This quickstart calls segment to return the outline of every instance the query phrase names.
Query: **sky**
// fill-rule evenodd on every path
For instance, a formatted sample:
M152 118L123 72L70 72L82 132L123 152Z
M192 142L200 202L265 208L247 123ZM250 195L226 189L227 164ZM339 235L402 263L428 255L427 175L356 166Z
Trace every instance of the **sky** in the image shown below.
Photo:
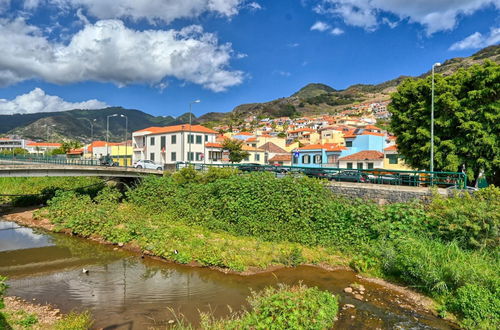
M189 111L190 103L199 99L191 108L197 116L209 112L226 112L243 103L263 102L290 95L309 83L323 83L340 90L357 83L376 84L403 75L418 75L429 70L433 63L455 57L468 56L486 46L500 43L500 0L180 0L0 0L0 114L60 111L76 108L95 109L111 106L138 109L157 116L178 116Z

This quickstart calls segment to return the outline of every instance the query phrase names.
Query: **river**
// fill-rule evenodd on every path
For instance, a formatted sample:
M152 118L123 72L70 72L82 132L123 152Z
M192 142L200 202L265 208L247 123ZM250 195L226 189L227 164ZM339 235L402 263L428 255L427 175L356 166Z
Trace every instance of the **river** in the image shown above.
M0 274L9 277L7 294L39 303L49 303L64 312L90 310L95 320L95 329L133 329L164 328L173 317L171 311L184 316L187 321L197 325L199 321L199 311L210 312L219 317L228 315L229 310L239 310L247 305L246 298L250 293L278 283L296 284L301 281L305 284L327 290L339 296L341 305L351 304L356 307L341 310L335 329L453 329L450 324L428 313L413 311L405 306L404 299L399 293L356 277L356 273L349 271L328 271L305 266L249 276L229 275L210 269L185 266L161 261L75 237L34 230L0 219ZM351 294L344 293L343 289L355 281L366 286L365 301L356 300Z

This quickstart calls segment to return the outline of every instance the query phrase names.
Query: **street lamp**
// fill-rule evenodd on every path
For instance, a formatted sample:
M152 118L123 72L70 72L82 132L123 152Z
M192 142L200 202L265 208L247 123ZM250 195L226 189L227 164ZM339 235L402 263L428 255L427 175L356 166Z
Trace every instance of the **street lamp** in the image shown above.
M120 117L125 118L126 122L125 133L125 156L124 160L126 168L128 165L128 152L127 154L128 148L128 118L126 115L122 114L121 113Z
M57 125L50 125L46 124L45 127L46 125L46 140L48 144L49 141L49 127L54 127Z
M431 141L430 162L430 171L433 172L434 170L434 86L435 82L434 81L435 67L441 66L441 63L437 62L432 67L432 77L431 98Z
M110 117L114 117L118 116L118 114L114 114L112 115L108 115L107 118L106 135L106 156L109 156L109 149L108 145L109 141L109 119Z
M194 139L193 138L190 142L190 137L192 138L191 130L192 120L192 105L196 103L200 103L202 101L198 99L190 103L189 104L189 126L188 141L189 147L188 156L188 160L189 162L189 157L191 154L191 145L194 141ZM194 156L193 159L194 161Z

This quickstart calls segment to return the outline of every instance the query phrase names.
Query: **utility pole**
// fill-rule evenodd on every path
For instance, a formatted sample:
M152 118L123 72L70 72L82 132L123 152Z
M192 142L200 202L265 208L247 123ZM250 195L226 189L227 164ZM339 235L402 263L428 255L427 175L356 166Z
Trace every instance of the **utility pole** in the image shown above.
M430 172L434 172L434 89L435 81L434 83L435 67L442 65L439 63L435 63L432 67L432 77L431 98L431 141L430 162Z

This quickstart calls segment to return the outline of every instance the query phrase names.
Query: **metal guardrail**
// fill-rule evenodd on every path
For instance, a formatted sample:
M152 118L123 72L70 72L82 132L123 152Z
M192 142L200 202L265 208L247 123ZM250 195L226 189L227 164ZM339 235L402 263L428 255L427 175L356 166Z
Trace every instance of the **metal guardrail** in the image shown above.
M16 156L8 155L0 155L0 161L10 161L18 163L40 163L44 164L65 165L91 166L100 166L100 163L98 159L76 159L56 157L43 156L29 155L14 155Z
M210 167L235 168L245 172L272 172L279 176L288 175L304 175L317 178L326 179L332 181L351 182L405 186L419 186L423 187L427 186L448 187L454 186L465 189L467 181L467 174L460 172L438 172L399 170L376 169L357 169L335 168L320 167L316 168L311 167L289 166L260 165L248 164L196 164L182 163L175 166L178 171L181 167L192 166L197 170L204 171Z
M462 188L466 188L467 178L466 173L458 172L440 172L393 170L379 169L353 169L322 167L279 166L269 165L245 164L209 164L187 163L176 163L176 169L178 170L183 167L192 166L197 170L205 171L210 167L224 167L237 168L242 171L247 172L270 172L274 173L278 176L289 175L303 175L335 181L410 186L430 186L447 187L454 186ZM62 165L97 166L101 165L99 159L71 159L55 157L28 155L0 155L0 160L17 162L22 163L34 163Z

